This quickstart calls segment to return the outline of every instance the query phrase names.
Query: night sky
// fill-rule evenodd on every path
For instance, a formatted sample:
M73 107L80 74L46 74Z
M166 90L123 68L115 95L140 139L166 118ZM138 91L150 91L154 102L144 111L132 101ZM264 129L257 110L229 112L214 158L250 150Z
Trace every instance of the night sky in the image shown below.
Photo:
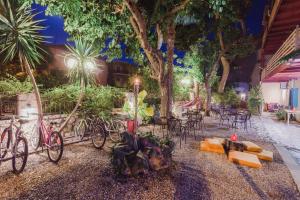
M50 36L47 40L50 45L61 45L66 44L69 36L66 32L65 33L63 27L64 25L64 21L62 17L56 16L45 16L44 12L45 8L36 4L31 7L37 12L41 12L37 17L38 19L42 19L46 20L41 24L47 28L41 33L45 36ZM249 34L257 36L261 35L262 23L262 19L266 0L253 0L252 8L250 10L247 17L246 22ZM132 59L126 57L125 53L123 53L122 58L116 58L115 60L132 63ZM184 56L184 52L179 51L175 50L176 55L177 54L178 58L182 58ZM179 65L175 60L174 64ZM122 45L123 49L127 46Z

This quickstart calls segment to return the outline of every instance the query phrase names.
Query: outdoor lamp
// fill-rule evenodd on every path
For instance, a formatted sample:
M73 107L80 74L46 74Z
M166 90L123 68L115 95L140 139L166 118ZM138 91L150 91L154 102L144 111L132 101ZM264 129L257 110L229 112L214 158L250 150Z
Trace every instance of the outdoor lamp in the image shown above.
M141 82L139 78L137 76L134 80L134 85L136 86L140 85Z
M74 68L78 65L78 61L79 62L77 58L73 56L66 56L65 58L65 62L66 66L70 69Z
M85 69L89 71L93 71L95 69L96 65L96 63L92 60L91 59L84 61L84 65L83 63Z
M191 84L191 80L187 77L186 77L182 79L181 82L184 86L190 86Z

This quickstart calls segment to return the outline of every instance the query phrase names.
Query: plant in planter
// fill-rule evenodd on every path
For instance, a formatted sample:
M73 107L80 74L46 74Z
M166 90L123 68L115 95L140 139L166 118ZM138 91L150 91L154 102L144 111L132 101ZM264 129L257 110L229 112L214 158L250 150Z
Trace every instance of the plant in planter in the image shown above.
M138 94L138 119L139 123L143 122L144 121L148 122L154 115L154 111L153 107L149 106L148 105L148 104L144 102L145 97L147 96L147 92L144 90ZM135 113L134 102L134 97L130 92L128 95L127 93L127 98L124 104L123 109L128 115L129 119L133 120L134 118Z
M283 109L279 109L281 110L278 110L275 114L278 120L285 120L287 115L287 112Z
M122 133L122 140L114 145L112 151L111 158L111 162L115 170L118 175L134 175L143 174L147 173L152 170L158 171L164 169L172 167L172 153L175 147L175 143L169 139L160 139L151 133L147 133L139 134L135 136L126 132Z

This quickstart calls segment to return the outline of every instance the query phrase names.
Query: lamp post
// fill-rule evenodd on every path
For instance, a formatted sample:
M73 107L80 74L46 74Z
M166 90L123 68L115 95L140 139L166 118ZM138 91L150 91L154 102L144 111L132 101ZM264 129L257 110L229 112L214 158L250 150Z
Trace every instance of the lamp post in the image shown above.
M138 107L138 95L140 83L140 80L137 76L134 80L134 110L135 108L134 117L134 134L136 134L137 127L137 123Z

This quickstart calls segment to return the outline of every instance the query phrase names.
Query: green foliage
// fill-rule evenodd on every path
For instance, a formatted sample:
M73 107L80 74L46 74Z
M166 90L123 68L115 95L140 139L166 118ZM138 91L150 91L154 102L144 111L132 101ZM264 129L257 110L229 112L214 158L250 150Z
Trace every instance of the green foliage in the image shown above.
M148 94L146 98L155 98L160 96L159 85L156 79L151 78L150 73L151 75L151 69L150 71L149 67L142 67L144 68L140 69L140 72L142 80L142 86L144 90L146 90Z
M217 68L214 69L213 66L215 63L218 57L218 50L219 46L217 42L213 40L207 40L204 38L198 40L195 44L190 47L190 49L185 56L183 60L183 62L186 66L190 68L191 69L186 70L193 78L195 80L200 83L204 83L205 79L209 79L208 81L211 86L217 81L217 77L216 74Z
M138 100L138 117L141 117L142 120L149 121L152 116L153 118L154 112L154 110L152 106L148 106L148 104L144 102L145 99L147 95L147 92L144 90L139 93L137 98ZM132 119L133 119L135 114L134 99L131 99L127 98L125 104L124 102L123 110L128 113L128 116Z
M260 86L256 86L252 88L251 89L249 93L247 103L248 103L248 107L249 111L253 114L259 114L260 112L260 106L262 105L263 101L262 92Z
M38 85L39 85L41 89L48 89L57 87L65 84L69 82L69 79L64 71L60 70L51 70L47 71L38 71L35 76L36 81Z
M221 13L223 12L226 5L228 4L229 0L209 0L210 7L213 11L217 13Z
M85 97L82 104L81 112L86 112L84 113L95 115L100 117L105 118L110 116L110 113L115 106L117 104L124 99L124 94L122 90L121 89L107 86L101 86L96 87L87 87L86 90Z
M231 106L238 106L240 103L240 98L237 94L234 89L230 88L232 89L228 89L223 93L222 94L216 93L213 94L213 101L218 104L226 105Z
M278 120L285 120L287 116L287 112L283 109L278 110L276 113L275 113Z
M173 92L175 100L176 101L182 101L189 100L191 88L189 87L183 86L181 81L182 81L183 77L184 79L186 75L185 74L176 72L175 74L174 72L173 87Z
M17 56L27 61L31 67L34 67L36 63L40 63L43 58L41 53L45 51L40 47L44 39L45 38L38 33L45 28L39 25L40 20L34 20L35 15L33 15L29 7L21 4L16 0L0 0L0 55L4 56L3 62L5 63L12 60Z
M96 45L97 49L101 49L105 48L105 41L109 38L113 38L109 44L107 50L104 54L110 59L117 57L121 57L121 49L119 43L121 39L127 44L129 56L133 56L136 62L142 59L139 50L140 46L136 42L129 19L129 11L123 8L123 0L118 0L110 1L112 0L94 1L70 0L20 0L29 6L34 2L42 5L43 6L47 6L46 15L54 16L58 15L64 17L64 30L71 35L71 40L77 40L78 38L82 38Z
M32 90L32 86L31 82L27 79L25 81L21 81L12 76L8 75L8 77L6 78L2 78L0 81L0 95L3 96L7 96L9 97L14 96L21 93L30 93Z
M87 86L85 96L80 108L79 112L81 115L85 115L89 114L99 116L104 118L109 116L112 108L114 107L114 104L124 98L122 90L117 88L101 86L96 87L94 86ZM69 113L73 108L76 103L80 93L81 88L76 85L67 85L55 88L45 91L42 96L43 100L47 102L47 108L46 112L53 110L58 107L61 108L64 113Z

